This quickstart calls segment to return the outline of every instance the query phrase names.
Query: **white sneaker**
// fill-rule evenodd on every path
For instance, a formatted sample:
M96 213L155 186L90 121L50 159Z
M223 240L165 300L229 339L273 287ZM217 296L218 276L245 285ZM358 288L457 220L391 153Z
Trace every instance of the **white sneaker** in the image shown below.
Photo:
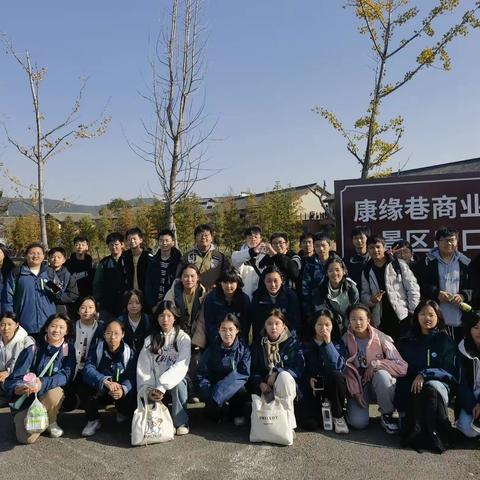
M245 425L246 421L246 418L243 416L237 416L239 417L235 417L233 420L234 425L238 427Z
M92 436L100 429L101 425L100 421L97 419L98 420L88 421L87 424L82 431L82 436L84 437L88 437Z
M346 422L343 416L339 418L333 418L334 427L335 433L340 434L348 434L349 430Z
M119 412L116 412L116 422L120 424L126 422L128 420L128 416L125 415Z
M181 436L181 435L185 435L189 433L189 426L187 425L182 425L176 428L176 435Z
M47 431L52 438L57 438L61 437L64 433L64 432L59 426L57 423L58 422L53 422L47 427Z

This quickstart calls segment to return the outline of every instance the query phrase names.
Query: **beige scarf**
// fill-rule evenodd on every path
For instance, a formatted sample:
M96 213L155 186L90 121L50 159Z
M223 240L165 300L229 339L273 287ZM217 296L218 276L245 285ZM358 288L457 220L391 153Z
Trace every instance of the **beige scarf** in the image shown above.
M280 345L290 337L290 331L286 326L285 329L278 339L273 342L268 339L268 336L263 337L261 341L264 354L265 365L271 370L276 366L281 363L280 350Z

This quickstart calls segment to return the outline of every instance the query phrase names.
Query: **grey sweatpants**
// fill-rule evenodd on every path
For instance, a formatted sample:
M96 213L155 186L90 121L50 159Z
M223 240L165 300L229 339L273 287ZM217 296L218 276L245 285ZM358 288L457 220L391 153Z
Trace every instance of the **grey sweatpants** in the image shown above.
M363 397L368 406L376 399L379 409L382 414L390 414L394 412L395 408L393 402L395 393L396 379L391 376L386 370L378 370L373 376L372 381L364 385ZM369 423L369 408L362 408L353 397L349 397L347 401L347 421L354 429L362 429L367 427Z

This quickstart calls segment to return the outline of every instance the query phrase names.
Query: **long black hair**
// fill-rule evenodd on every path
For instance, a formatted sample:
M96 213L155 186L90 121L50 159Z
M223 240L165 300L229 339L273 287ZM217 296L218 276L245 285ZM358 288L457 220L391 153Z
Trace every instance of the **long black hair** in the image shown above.
M242 295L243 290L242 289L244 285L243 281L240 275L236 269L231 267L221 272L215 290L216 293L220 299L225 300L225 295L221 283L224 282L237 283L237 287L233 295L232 302L232 307L239 309L243 309L245 302L245 298L243 294Z
M310 321L308 326L307 339L312 341L315 337L315 326L319 318L322 316L329 318L332 324L331 339L333 343L338 343L341 339L341 332L340 327L336 319L333 311L329 309L325 308L320 310L316 312Z
M15 266L15 265L10 256L9 252L7 248L4 244L0 243L0 250L3 252L4 256L3 262L1 268L1 274L4 280L5 280L8 274Z
M446 329L444 318L439 306L438 303L433 300L422 300L417 306L414 311L412 321L412 330L416 336L422 336L421 327L418 318L419 314L424 307L429 306L435 311L437 318L437 324L434 330L441 331L445 331Z
M151 340L150 350L153 354L158 355L162 349L165 343L165 334L162 329L158 320L158 317L167 310L171 312L175 318L174 328L175 330L175 335L173 344L176 351L178 351L177 344L177 338L181 327L179 323L179 318L180 316L177 308L174 302L170 301L161 301L155 308L153 312Z
M480 348L476 344L473 339L471 333L471 329L477 325L480 321L480 313L473 311L464 316L465 333L464 342L465 349L468 354L472 357L480 357Z

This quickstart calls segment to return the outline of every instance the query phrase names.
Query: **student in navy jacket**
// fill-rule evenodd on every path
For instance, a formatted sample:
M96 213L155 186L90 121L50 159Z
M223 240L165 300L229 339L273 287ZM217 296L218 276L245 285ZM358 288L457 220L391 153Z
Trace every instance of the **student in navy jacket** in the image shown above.
M124 313L118 318L125 326L125 332L124 341L134 350L136 358L137 359L144 344L145 339L151 334L151 323L150 316L144 313L144 298L142 293L138 290L133 289L124 293L123 298L123 309Z
M480 419L480 314L477 312L465 315L465 338L460 343L458 347L460 354L461 362L461 379L456 402L456 428L469 438L480 437L480 430L478 426Z
M243 286L243 282L237 270L233 268L229 268L221 273L217 285L214 290L207 294L204 304L204 319L207 336L207 340L209 344L213 343L218 337L218 327L228 313L234 314L240 325L240 335L244 342L248 344L248 337L250 329L250 320L249 313L250 301L248 296L242 290Z
M101 427L98 410L102 406L114 403L117 411L116 419L119 424L125 421L133 414L136 402L135 375L135 358L133 350L124 342L125 328L123 323L112 319L105 327L104 339L91 347L83 372L84 385L80 388L80 396L85 408L87 416L87 424L82 432L82 436L92 436Z
M332 311L327 309L322 309L316 313L316 317L310 322L308 334L309 339L304 343L305 371L302 383L304 424L307 429L316 429L321 423L322 416L321 409L323 399L328 399L330 402L334 428L336 433L343 434L349 433L348 427L344 418L344 409L347 390L345 377L343 373L345 366L346 349L341 339L340 328Z
M458 353L456 344L446 331L443 316L438 304L432 300L424 300L418 305L414 312L411 331L399 339L397 343L398 350L401 356L408 364L407 375L397 379L395 394L395 405L401 417L405 443L417 449L425 447L430 447L439 454L445 451L451 432L451 426L448 416L448 404L459 379Z
M68 339L71 332L71 323L67 316L60 314L53 314L47 320L41 330L41 335L36 345L29 346L20 353L12 373L6 380L5 389L11 395L14 402L19 401L12 410L14 417L16 436L18 442L24 444L34 443L41 433L30 433L26 431L24 424L28 408L35 398L35 393L48 412L49 422L47 430L51 437L59 437L63 435L63 430L57 425L57 416L64 398L64 388L72 380L75 370L75 352L73 346ZM28 373L34 373L37 377L35 386L26 386L22 377ZM44 375L40 379L39 376L55 354L55 359ZM28 395L21 404L19 398L23 395Z
M214 420L220 420L225 412L233 420L235 425L239 426L245 424L245 406L249 396L245 387L250 375L251 354L248 347L239 339L240 323L234 314L228 313L220 324L218 330L218 337L208 347L203 354L197 372L196 379L197 389L200 399L205 402L207 415Z
M266 268L262 274L262 279L258 289L254 294L252 299L251 310L253 340L252 344L259 343L261 336L261 332L264 327L265 322L273 309L277 309L281 310L289 326L290 333L299 337L301 336L301 313L299 301L296 292L283 284L283 279L280 271L274 265Z
M54 287L56 291L54 299L57 312L67 314L68 316L68 308L72 312L72 307L79 297L77 282L75 278L65 266L66 258L66 251L61 247L53 247L48 251L49 266L48 275L59 289Z
M2 312L14 312L20 320L20 324L29 334L37 337L46 320L56 311L55 300L55 295L48 285L50 279L47 272L48 266L44 264L45 254L44 247L39 243L32 243L26 247L26 257L23 265L10 271L2 293Z
M296 336L291 334L288 328L284 314L278 309L273 309L265 321L260 342L252 346L252 376L251 381L254 393L261 394L269 401L275 397L283 399L287 406L287 412L290 428L296 428L296 422L293 404L299 392L297 384L300 380L304 371L304 357Z

